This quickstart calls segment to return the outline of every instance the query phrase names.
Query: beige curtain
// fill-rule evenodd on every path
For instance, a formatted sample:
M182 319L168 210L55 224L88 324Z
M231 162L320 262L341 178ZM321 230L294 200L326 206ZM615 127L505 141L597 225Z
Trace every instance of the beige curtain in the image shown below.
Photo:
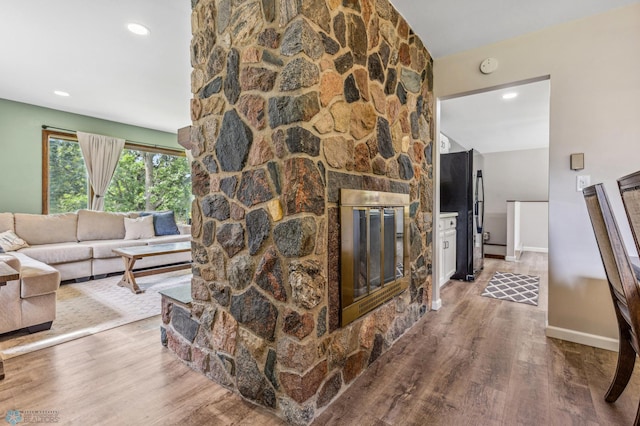
M191 165L191 164L194 160L194 158L191 150L187 149L185 149L186 158L187 158L189 165L190 167Z
M94 196L90 204L90 209L95 210L104 210L104 196L117 166L122 151L125 143L124 139L115 138L99 135L81 132L77 132L78 139L87 169L90 183L94 193Z

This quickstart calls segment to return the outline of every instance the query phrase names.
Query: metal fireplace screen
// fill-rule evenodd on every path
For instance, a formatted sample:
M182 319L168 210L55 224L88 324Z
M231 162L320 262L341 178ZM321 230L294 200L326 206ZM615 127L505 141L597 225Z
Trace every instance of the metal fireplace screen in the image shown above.
M409 282L409 195L383 192L341 189L341 290L342 326L346 325L407 289Z

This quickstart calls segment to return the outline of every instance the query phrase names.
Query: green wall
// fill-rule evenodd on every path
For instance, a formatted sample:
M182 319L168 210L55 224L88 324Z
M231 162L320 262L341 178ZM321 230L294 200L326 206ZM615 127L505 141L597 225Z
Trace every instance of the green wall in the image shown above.
M65 112L7 100L0 98L0 212L41 213L42 155L41 151L42 137L42 125L46 125L122 138L132 141L182 149L177 143L177 138L175 134Z

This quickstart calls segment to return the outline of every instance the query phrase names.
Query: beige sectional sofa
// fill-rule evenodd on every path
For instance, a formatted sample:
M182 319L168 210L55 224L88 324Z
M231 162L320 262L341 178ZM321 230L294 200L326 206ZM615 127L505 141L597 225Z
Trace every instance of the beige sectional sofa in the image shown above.
M54 268L20 253L0 254L0 260L5 262L14 269L20 272L20 280L10 281L0 289L0 334L19 329L26 328L33 332L49 328L56 315L56 293L60 283L60 273Z
M55 293L61 281L74 279L80 281L124 271L124 262L111 251L116 248L158 244L190 240L190 226L178 225L179 235L156 236L144 239L126 240L124 218L136 218L137 213L116 213L81 210L76 213L49 215L14 213L0 213L0 233L11 229L30 246L0 256L0 260L4 260L22 274L20 280L8 283L0 292L0 333L45 324L43 328L55 318ZM136 268L143 268L190 261L191 252L186 252L145 258L136 263Z

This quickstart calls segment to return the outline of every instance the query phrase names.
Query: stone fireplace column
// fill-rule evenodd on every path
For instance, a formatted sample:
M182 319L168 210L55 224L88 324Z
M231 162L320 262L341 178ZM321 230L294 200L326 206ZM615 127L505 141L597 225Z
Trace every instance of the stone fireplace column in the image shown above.
M193 156L192 250L194 260L191 303L187 308L167 303L163 308L163 325L169 347L194 369L253 402L270 408L290 423L307 424L426 312L431 292L431 241L433 108L431 58L420 40L387 0L192 0L192 85L190 146ZM339 190L343 188L408 193L411 200L410 289L345 327L340 328L340 227L338 213Z

